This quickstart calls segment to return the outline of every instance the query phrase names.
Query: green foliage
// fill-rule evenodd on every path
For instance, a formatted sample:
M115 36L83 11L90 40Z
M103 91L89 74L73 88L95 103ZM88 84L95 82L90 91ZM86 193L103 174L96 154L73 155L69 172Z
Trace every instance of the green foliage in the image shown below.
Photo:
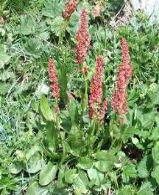
M45 16L49 17L54 18L58 16L62 13L64 6L64 2L57 0L47 0L44 5L43 9L42 10L42 14Z
M40 103L40 108L42 113L45 118L45 119L49 121L53 119L53 115L48 103L46 97L43 95L42 95Z
M5 23L0 25L0 148L0 194L25 194L29 195L66 194L102 194L113 193L119 195L150 195L159 193L159 116L158 112L159 98L159 61L158 48L159 38L158 34L159 29L156 24L150 25L145 17L141 15L134 16L128 26L120 26L115 30L110 27L109 23L122 7L124 1L104 1L101 7L101 16L95 17L90 14L97 1L80 1L77 9L72 15L69 21L63 21L62 12L66 1L52 0L17 1L4 0L0 6L0 14L4 19ZM94 72L96 55L102 55L104 62L103 91L104 97L111 99L118 71L118 66L121 61L121 52L119 40L124 36L129 43L131 61L133 65L133 76L127 90L127 101L128 111L124 125L120 125L117 117L112 110L109 102L104 124L100 124L97 119L90 121L88 114L87 96L89 92L90 81ZM83 4L89 12L89 31L91 38L91 44L86 61L88 68L88 77L84 78L78 71L78 67L75 63L76 32L79 24L79 18ZM48 60L50 55L54 58L59 82L61 99L59 103L52 98L49 90L48 67ZM85 93L85 83L89 90ZM59 106L59 112L55 109Z
M50 163L46 165L45 165L41 171L40 174L39 183L41 186L45 186L49 184L53 179L55 179L56 174L58 169L57 165L52 165L54 164Z
M3 46L1 44L0 46L0 69L4 67L4 65L8 63L10 59L10 57L4 50Z

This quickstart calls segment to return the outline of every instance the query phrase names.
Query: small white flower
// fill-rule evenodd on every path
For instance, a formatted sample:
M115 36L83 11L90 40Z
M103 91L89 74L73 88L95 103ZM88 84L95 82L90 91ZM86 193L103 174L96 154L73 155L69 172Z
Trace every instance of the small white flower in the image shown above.
M50 89L46 84L42 83L38 86L36 93L37 97L40 98L42 94L48 95Z

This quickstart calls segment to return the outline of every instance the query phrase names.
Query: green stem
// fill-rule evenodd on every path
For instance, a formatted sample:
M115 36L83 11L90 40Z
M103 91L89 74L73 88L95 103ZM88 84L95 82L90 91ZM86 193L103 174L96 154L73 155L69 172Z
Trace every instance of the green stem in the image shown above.
M90 128L88 134L88 150L89 152L88 152L90 156L90 153L92 151L95 140L92 142L91 143L91 138L94 137L95 130L96 128L96 124L95 126L96 122L96 119L92 120L91 120L90 124Z
M65 20L64 25L61 30L59 36L59 42L61 46L63 44L63 40L64 34L68 25L68 21L66 21Z
M125 133L127 129L126 127L124 130L120 135L120 139L121 141L117 148L118 152L121 148L123 143L122 139L123 141L123 136ZM118 139L114 139L112 142L111 146L110 146L109 150L112 149L112 148L114 144L117 140ZM119 130L120 130L120 129L119 128Z
M59 116L59 110L57 114L56 112L55 119L56 125L58 132L61 144L62 148L62 157L59 164L61 166L63 163L65 159L66 153L65 145L60 131L60 127ZM57 105L55 106L58 106L58 102L57 99L55 104Z
M85 75L84 67L85 69L85 65L88 66L85 64L83 62L83 71L85 86L85 106L89 105L88 104L88 81L87 72Z

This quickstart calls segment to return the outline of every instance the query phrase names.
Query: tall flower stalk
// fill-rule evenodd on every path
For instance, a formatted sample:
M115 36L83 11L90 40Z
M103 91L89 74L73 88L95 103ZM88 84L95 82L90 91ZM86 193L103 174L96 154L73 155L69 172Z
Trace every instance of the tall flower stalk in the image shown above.
M84 111L88 103L88 91L87 93L88 85L88 77L87 79L88 68L85 62L85 60L87 56L87 52L90 45L90 37L88 31L88 25L87 12L85 8L83 8L80 16L80 20L79 27L76 34L77 45L76 52L76 63L78 64L79 68L79 72L83 72L84 79L85 85L85 95L83 100L82 109Z
M60 123L58 113L59 115L59 109L58 104L60 97L60 89L59 87L57 73L55 67L54 62L52 58L50 58L49 61L48 67L49 79L51 83L52 95L55 99L55 122L57 130L57 132L59 136L61 143L62 149L63 147L63 152L61 160L59 164L60 165L62 164L65 158L65 152L66 154L63 138L60 131Z
M60 98L60 91L58 81L57 75L53 59L51 58L50 57L48 67L49 79L51 83L52 96L55 98L56 105L55 110L56 114L57 113L59 109L58 104L58 102Z
M132 69L132 65L130 61L129 50L128 45L125 38L123 38L121 39L122 57L122 62L119 67L119 71L117 81L117 90L113 93L112 100L112 107L114 111L114 112L118 114L120 119L120 123L123 123L125 119L125 116L127 112L127 106L126 102L127 98L127 94L126 92L127 86L132 75L133 70Z
M63 43L64 35L65 37L65 32L67 28L69 21L70 18L72 14L76 11L79 0L67 0L63 11L62 15L64 19L64 22L61 29L59 33L59 41L60 49L62 52L63 67L60 70L60 75L62 75L62 80L60 76L60 81L63 85L63 88L61 90L61 95L63 100L66 105L68 101L68 100L66 92L68 90L67 87L67 71L66 54L66 49Z
M101 103L103 95L102 84L102 75L104 71L103 64L103 60L101 56L98 56L96 60L96 68L94 76L92 78L90 86L89 106L89 117L92 121L96 115L99 120L99 121L103 120L107 106L107 99L105 99L102 107L102 111L100 111L101 109Z
M49 66L48 64L49 68L48 71L49 75L49 79L51 83L52 95L57 101L59 100L60 96L60 91L58 81L57 75L53 59L51 57L49 60Z
M82 12L80 16L80 22L79 27L76 34L77 45L76 56L76 62L78 65L82 65L85 60L87 56L87 52L90 45L90 38L88 32L88 25L87 12L85 8L84 9L83 7Z
M90 125L88 135L88 152L90 153L96 140L98 139L98 136L100 132L100 128L101 124L103 124L108 102L107 98L104 100L103 105L101 105L103 96L102 81L102 76L104 71L103 64L103 60L101 56L98 56L96 60L96 65L95 72L92 78L90 86L89 105L89 111ZM91 138L93 135L93 140L91 140Z

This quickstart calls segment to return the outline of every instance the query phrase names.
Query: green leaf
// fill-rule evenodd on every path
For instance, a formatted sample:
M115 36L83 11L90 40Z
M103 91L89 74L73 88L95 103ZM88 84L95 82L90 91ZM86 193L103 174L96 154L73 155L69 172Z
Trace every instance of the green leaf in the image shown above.
M7 81L9 79L13 79L14 77L14 73L7 70L3 71L0 75L0 80L5 81Z
M92 160L90 158L86 157L82 157L79 159L79 163L80 164L76 165L82 169L86 170L91 168L93 164Z
M100 172L96 169L94 168L90 168L92 169L88 169L87 172L90 180L92 181L93 180L95 185L99 185L100 186L104 178L104 174Z
M46 130L47 142L49 149L51 152L54 152L58 146L58 136L56 131L55 126L52 120L51 122L47 122L46 126Z
M159 142L157 142L157 143L152 150L152 155L155 162L159 164Z
M149 176L149 172L150 170L153 166L153 161L151 156L150 155L148 156L144 156L144 157L139 163L137 168L139 177L141 178L145 178Z
M159 165L155 167L151 174L152 177L156 179L156 180L159 185Z
M140 91L135 88L136 89L131 90L130 94L128 94L127 105L129 106L133 106L135 102L139 99Z
M42 10L42 14L45 16L49 17L54 18L60 15L62 15L62 13L64 6L64 1L56 0L46 0L44 6L44 8Z
M32 156L30 158L28 162L27 163L27 172L32 173L36 173L41 170L44 165L45 162L44 161L41 157L40 153L38 152L36 153Z
M140 189L137 194L138 195L153 195L153 191L151 183L148 181L144 182L141 186Z
M94 166L100 171L104 173L105 172L111 171L113 167L113 163L110 164L110 161L108 164L107 161L98 161L94 163Z
M87 194L89 187L89 181L87 175L84 171L79 171L79 173L76 179L73 184L73 188L76 189L78 189L80 193L85 194Z
M5 51L3 46L1 44L0 46L0 68L3 68L5 64L6 64L10 61L10 57Z
M58 168L58 165L52 164L50 161L48 164L44 166L40 173L39 184L43 186L45 186L49 184L49 183L55 179Z
M156 116L156 112L154 111L150 111L152 112L149 112L145 114L142 113L142 115L139 111L138 114L139 120L141 121L142 125L144 128L148 128L151 124L153 124L154 121Z
M45 41L49 38L50 34L49 30L48 32L49 29L46 23L47 22L41 21L40 20L40 24L39 22L36 26L36 37L40 40L44 40Z
M9 169L10 173L15 174L17 174L21 172L22 168L23 168L22 163L21 163L17 161L15 163L14 161L11 165L10 163Z
M115 195L137 195L135 193L136 191L134 186L128 185L123 185L120 189L116 191Z
M111 154L104 150L100 150L102 151L99 151L93 155L94 158L98 160L108 161L109 163L109 161L112 162L112 161L115 162L116 158L115 159L114 155Z
M28 189L26 195L36 195L34 194L39 195L47 195L48 194L48 190L46 188L39 186L37 182L35 180L34 182L30 184Z
M150 140L154 140L154 141L158 139L159 139L159 128L157 127L153 129L152 128L151 134L149 138ZM159 120L159 119L158 118L158 120Z
M68 31L70 35L75 36L76 30L77 32L79 22L80 10L78 12L74 12L71 17L68 24L67 31Z
M35 24L36 24L33 18L33 17L28 16L26 15L22 15L21 18L21 23L20 30L21 34L26 35L34 34L35 32Z
M122 177L124 182L128 182L129 180L129 178L133 178L137 177L137 173L136 166L133 164L129 164L125 167L124 168L124 169Z
M76 171L76 169L68 169L70 170L66 170L65 175L65 182L69 184L72 184L77 176Z
M124 132L122 135L123 142L126 143L127 142L129 138L133 137L133 136L136 132L136 128L134 127L128 127Z
M68 137L68 143L71 148L71 149L73 153L73 155L77 156L78 155L83 151L85 150L85 144L83 132L78 128L80 127L78 127L74 125L75 126L72 126L71 130Z
M33 146L31 149L29 149L26 154L26 158L28 161L31 157L32 156L36 153L39 152L41 152L42 148L38 145Z
M67 65L66 61L63 61L62 65L61 63L62 69L61 67L58 73L58 76L59 82L62 87L60 89L60 93L63 100L65 104L66 104L68 100L68 96L66 92L67 92L68 75L67 74Z
M95 155L94 153L94 158L98 160L98 161L94 163L95 167L102 172L106 172L111 170L113 167L116 160L116 157L115 159L114 155L111 154L106 151L102 150L103 151L98 151Z
M4 95L7 94L11 86L10 84L6 83L1 83L0 81L0 95Z
M58 177L57 182L57 186L60 190L62 188L63 189L67 184L65 182L65 178L64 180L65 176L65 166L61 165L63 166L60 166Z
M71 119L72 124L76 124L74 123L78 124L78 113L77 106L76 102L74 98L71 98L69 105L69 112Z
M40 109L42 113L46 120L51 121L53 119L53 115L47 100L44 94L43 96L42 94L40 104Z
M62 29L65 23L64 24L64 20L62 16L60 16L56 17L52 22L52 20L48 20L47 22L50 26L51 28L51 32L55 34L57 36L59 36L62 31Z
M43 51L42 48L43 50L43 45L42 41L38 40L40 39L35 38L32 38L28 39L25 45L25 53L30 56L34 58L39 58L41 55Z

